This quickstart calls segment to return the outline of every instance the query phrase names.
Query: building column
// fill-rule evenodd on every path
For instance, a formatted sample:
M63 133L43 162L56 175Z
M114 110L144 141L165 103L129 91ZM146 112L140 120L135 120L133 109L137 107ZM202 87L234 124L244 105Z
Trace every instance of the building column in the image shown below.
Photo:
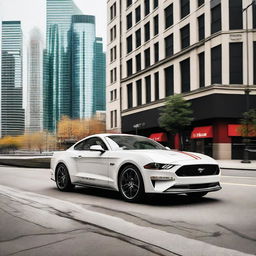
M227 123L217 122L214 126L213 146L213 158L221 160L230 160L231 158L231 149L232 145L231 143L231 139L228 135L228 128Z

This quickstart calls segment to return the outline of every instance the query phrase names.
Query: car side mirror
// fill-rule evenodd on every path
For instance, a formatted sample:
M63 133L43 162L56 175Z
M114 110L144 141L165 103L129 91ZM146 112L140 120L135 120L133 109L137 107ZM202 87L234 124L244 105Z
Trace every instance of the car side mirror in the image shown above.
M101 147L103 146L100 145L93 145L90 147L90 151L97 151L103 153L106 151Z

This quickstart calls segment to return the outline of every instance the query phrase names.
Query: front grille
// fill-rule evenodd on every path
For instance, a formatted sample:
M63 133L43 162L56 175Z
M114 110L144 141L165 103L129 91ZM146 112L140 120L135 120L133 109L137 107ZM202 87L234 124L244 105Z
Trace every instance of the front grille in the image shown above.
M167 189L171 191L171 189L198 189L209 188L217 186L220 186L219 182L214 182L216 183L210 183L200 184L196 184L180 185L175 185L173 186L169 189Z
M205 176L214 175L218 175L220 171L218 165L187 165L181 167L176 171L176 175L179 176L183 177L190 176Z

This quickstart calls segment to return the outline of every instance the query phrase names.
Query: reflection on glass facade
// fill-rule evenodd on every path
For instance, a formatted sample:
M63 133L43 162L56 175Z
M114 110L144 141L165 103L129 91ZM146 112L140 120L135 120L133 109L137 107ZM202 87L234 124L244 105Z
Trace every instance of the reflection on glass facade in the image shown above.
M73 118L91 118L97 110L105 110L105 55L102 51L102 40L95 37L95 17L88 15L82 15L78 7L70 0L47 0L47 45L43 55L44 61L43 104L43 123L44 129L51 131L55 131L58 122L64 114Z
M72 118L88 118L93 115L94 105L93 95L94 75L94 56L95 34L95 17L87 15L74 15L72 18Z
M23 89L22 86L22 34L20 21L2 21L2 47L1 70L2 75L1 78L1 137L9 135L15 136L16 135L20 135L24 133L24 110L22 104L23 99L22 94Z
M95 47L94 70L94 113L97 111L102 110L106 110L106 99L105 101L106 95L106 56L104 52L103 51L103 43L102 38L96 36Z
M31 133L41 131L43 130L43 105L42 98L43 100L42 75L42 41L40 33L38 29L34 29L32 32L29 43L28 54L28 79L27 98L26 121L26 132Z
M51 131L56 130L57 121L64 115L70 116L71 109L70 102L70 89L71 85L70 74L70 70L69 31L71 23L71 18L73 11L73 2L70 0L47 0L47 43L46 50L44 53L44 128Z

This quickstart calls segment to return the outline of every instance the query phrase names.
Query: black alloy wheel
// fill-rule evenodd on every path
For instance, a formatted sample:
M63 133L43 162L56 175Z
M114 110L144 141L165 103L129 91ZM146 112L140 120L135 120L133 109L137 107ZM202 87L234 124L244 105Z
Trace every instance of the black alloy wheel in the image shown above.
M74 187L74 186L71 182L69 174L67 168L64 164L59 164L56 171L56 182L57 188L61 191L69 191L73 189Z
M131 202L135 202L141 200L144 194L144 186L142 177L138 169L133 165L127 165L120 173L118 182L119 188L120 193L124 200Z

